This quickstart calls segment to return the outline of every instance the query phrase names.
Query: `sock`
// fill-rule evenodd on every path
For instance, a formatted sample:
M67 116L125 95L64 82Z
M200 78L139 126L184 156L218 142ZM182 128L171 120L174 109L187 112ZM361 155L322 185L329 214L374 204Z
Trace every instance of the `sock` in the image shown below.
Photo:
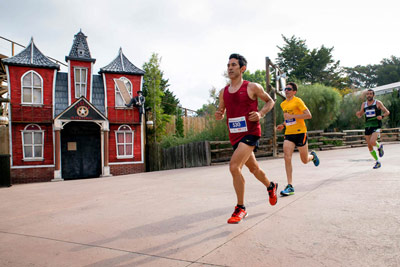
M376 147L379 148L380 146L381 145L377 142L379 141L376 141Z
M237 205L237 207L242 208L240 209L246 210L245 206L243 205Z
M371 154L376 161L378 161L378 158L375 150L373 150L369 152L371 153Z

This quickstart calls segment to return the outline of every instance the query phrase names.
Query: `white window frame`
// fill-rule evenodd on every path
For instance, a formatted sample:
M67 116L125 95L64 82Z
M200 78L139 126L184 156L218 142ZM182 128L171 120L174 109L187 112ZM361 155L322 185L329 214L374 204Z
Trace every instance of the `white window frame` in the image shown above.
M122 107L126 108L123 98L116 84L115 86L115 106L118 107ZM119 80L126 81L127 81L130 86L130 90L128 89L130 96L132 99L132 94L133 90L132 83L128 78L124 77L120 77ZM122 104L121 105L117 105L117 96L121 98L122 102Z
M21 132L22 136L23 156L23 160L26 161L43 161L44 159L43 154L44 156L44 130L42 130L40 126L36 124L28 124ZM40 133L41 135L41 144L35 144L34 142L35 138L34 137L35 133ZM24 149L29 146L30 146L32 150L32 156L27 158L26 154L26 150ZM25 134L31 134L31 144L25 144ZM41 155L40 157L35 155L35 147L37 147L40 146L41 148ZM38 128L38 130L27 130L28 126L29 128L30 126L34 126Z
M28 71L22 75L21 80L21 102L22 104L35 105L42 105L43 103L43 80L40 74L35 71L31 70L29 71ZM33 100L33 90L36 89L40 89L40 102L38 103L34 103ZM24 102L24 88L27 88L31 90L31 101L29 102ZM24 86L24 78L28 76L26 75L31 75L31 84L28 86ZM40 87L36 86L34 86L34 82L33 75L37 75L40 79Z
M88 68L80 67L75 67L74 70L74 74L75 92L75 98L79 98L82 96L86 97L87 87ZM79 76L80 74L80 82L77 82L76 75L77 75L76 71L78 70L80 71ZM86 75L85 77L82 77L82 69L86 71ZM79 92L78 94L77 86L78 84L80 89ZM83 92L84 92L82 95L82 86L84 87ZM85 79L83 80L82 78L83 78Z
M116 148L117 158L120 159L130 158L134 158L134 131L127 125L121 125L115 132ZM126 140L126 134L128 133L132 134L132 141L131 143L127 143ZM128 155L126 150L126 146L130 144L132 148L131 155ZM119 145L123 145L124 149L124 154L121 155L120 156L118 147ZM118 142L118 134L123 134L123 142L121 143ZM128 130L126 129L127 127L128 129Z

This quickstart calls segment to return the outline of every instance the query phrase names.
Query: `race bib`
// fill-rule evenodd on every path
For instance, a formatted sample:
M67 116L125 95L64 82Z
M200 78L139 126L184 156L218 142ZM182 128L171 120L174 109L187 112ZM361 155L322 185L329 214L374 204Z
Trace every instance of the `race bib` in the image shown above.
M365 116L368 118L373 117L377 116L376 115L375 109L367 109L365 112Z
M297 122L295 118L291 118L293 119L289 119L285 120L286 126L288 126L296 124Z
M228 122L230 133L237 133L249 131L247 130L247 126L245 116L241 116L243 117L231 118L230 119L229 117Z

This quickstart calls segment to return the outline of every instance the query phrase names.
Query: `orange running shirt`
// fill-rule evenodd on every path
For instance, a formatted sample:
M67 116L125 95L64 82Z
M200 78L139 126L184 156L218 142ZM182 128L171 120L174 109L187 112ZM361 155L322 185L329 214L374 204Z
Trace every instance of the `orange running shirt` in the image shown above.
M289 101L285 100L280 105L284 113L286 113L296 115L303 114L303 112L308 109L307 108L304 102L299 98L295 96ZM295 118L291 119L285 120L285 127L286 125L285 135L304 133L308 132L307 131L306 125L304 121L304 119L296 119Z

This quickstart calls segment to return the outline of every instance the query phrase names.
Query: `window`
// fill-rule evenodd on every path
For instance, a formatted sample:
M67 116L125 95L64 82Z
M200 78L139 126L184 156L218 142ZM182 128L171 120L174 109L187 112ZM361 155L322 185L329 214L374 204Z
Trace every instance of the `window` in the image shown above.
M26 126L24 130L22 131L23 151L23 159L26 160L43 160L43 150L44 132L39 126L34 124L31 124Z
M115 86L115 106L118 107L125 107L125 103L123 99L120 91L116 84ZM118 80L120 80L124 83L127 90L131 98L132 98L132 85L128 78L122 77Z
M37 73L33 71L30 71L23 75L22 80L22 103L25 104L42 104L42 92L43 84L41 76Z
M80 98L81 96L85 96L86 98L86 93L87 75L87 68L76 68L74 69L75 73L75 96L76 98Z
M117 158L133 158L133 141L134 133L129 126L125 125L123 125L119 127L119 128L116 132L116 138L117 154Z

